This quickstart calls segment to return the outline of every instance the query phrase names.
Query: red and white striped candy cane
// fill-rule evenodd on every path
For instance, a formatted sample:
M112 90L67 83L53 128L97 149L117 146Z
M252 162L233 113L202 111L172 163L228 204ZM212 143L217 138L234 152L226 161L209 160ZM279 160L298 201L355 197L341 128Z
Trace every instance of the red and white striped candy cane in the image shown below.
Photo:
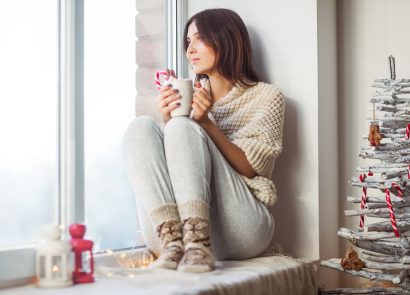
M390 185L397 190L398 196L398 197L403 198L403 193L401 188L399 184L398 186L398 184L394 182Z
M398 230L396 221L392 205L390 195L390 190L387 188L386 187L385 194L386 200L388 207L390 217L391 225L393 229L393 231L396 237L400 237L399 231ZM393 182L391 186L391 187L396 189L400 198L402 198L403 194L401 189L399 185L398 184Z
M410 138L410 124L408 124L406 128L406 133L405 134L406 140L409 140Z
M364 185L362 189L361 205L361 209L363 210L366 204L367 198L367 189ZM360 215L360 228L362 228L363 230L364 224L364 215ZM365 174L361 174L359 177L360 182L365 182L366 175Z
M158 90L162 87L161 83L159 79L161 75L165 75L166 77L166 79L168 79L168 75L167 71L157 71L155 74L155 79L154 77L155 84Z

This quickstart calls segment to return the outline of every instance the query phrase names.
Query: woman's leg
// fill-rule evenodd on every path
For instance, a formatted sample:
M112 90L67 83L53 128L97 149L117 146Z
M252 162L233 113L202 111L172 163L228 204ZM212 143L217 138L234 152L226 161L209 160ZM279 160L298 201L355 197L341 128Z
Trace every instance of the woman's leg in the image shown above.
M165 159L163 140L163 133L157 124L150 118L146 116L142 116L134 119L129 125L124 136L124 158L126 165L128 176L137 200L139 220L143 237L149 249L158 254L160 248L161 255L154 266L169 268L176 268L178 263L181 258L183 253L182 236L182 226L174 197ZM151 233L154 228L156 232L157 239L154 239Z
M274 222L272 217L264 205L254 198L236 171L230 166L207 134L196 122L184 117L178 117L170 120L165 127L164 132L165 153L175 198L177 203L181 219L184 224L184 241L186 237L195 243L204 241L209 245L209 236L206 240L207 230L207 222L210 221L211 239L215 255L218 260L229 259L244 259L256 256L264 251L272 238Z
M165 158L163 142L163 133L159 126L149 117L145 116L141 116L132 120L125 133L123 141L125 163L129 179L135 193L137 199L141 201L141 204L148 213L158 208L167 204L175 204L175 200L167 169Z
M239 175L229 164L218 150L215 144L211 143L212 163L213 170L211 184L211 194L212 194L210 218L211 222L211 240L215 250L214 253L218 260L244 260L259 256L267 249L273 237L275 224L273 217L264 204L255 198L251 193L244 182Z
M209 226L209 208L210 192L208 179L210 178L210 167L209 157L203 156L203 149L206 148L206 143L198 133L197 124L193 121L186 117L176 117L168 121L164 129L164 141L165 155L174 192L180 216L183 226L184 238L183 238L185 253L178 266L178 270L193 272L206 272L214 269L214 257L211 250L210 240L208 230Z

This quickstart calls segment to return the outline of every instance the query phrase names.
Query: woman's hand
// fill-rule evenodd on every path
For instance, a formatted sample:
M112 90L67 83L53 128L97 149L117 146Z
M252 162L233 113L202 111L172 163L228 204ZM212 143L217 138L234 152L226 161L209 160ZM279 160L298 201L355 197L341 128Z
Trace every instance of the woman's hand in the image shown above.
M181 96L176 89L172 89L170 85L165 85L160 88L159 103L159 107L164 123L167 123L171 118L171 117L170 113L174 110L180 106L180 103L176 103L170 104L175 101L181 99ZM173 70L171 70L167 69L167 79L171 76L175 77L175 74Z
M201 85L199 81L198 80L195 84L195 91L193 97L192 108L193 106L194 112L192 118L195 121L199 124L204 124L209 122L210 120L208 116L208 110L211 108L212 104L212 98L210 94L205 88L201 87Z

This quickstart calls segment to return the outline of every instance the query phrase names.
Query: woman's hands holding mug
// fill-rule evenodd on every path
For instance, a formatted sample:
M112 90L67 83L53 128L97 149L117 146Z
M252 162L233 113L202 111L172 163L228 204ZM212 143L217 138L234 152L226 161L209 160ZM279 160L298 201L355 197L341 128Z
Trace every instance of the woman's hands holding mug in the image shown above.
M199 81L195 81L195 91L192 98L192 108L194 111L192 115L192 119L201 125L201 124L208 123L210 120L208 116L208 112L212 105L212 98L210 94L206 89L202 87ZM160 88L159 102L159 106L162 116L164 123L167 123L171 118L171 112L180 107L182 103L176 102L182 98L181 94L179 93L177 89L172 89L172 86L166 85ZM167 69L167 80L171 76L176 78L175 71Z
M212 105L212 98L210 94L206 89L202 87L199 81L195 81L195 91L193 97L192 108L193 106L194 112L192 118L196 122L201 125L201 124L209 122L210 120L208 116L208 112Z
M172 89L170 85L165 85L160 88L160 92L159 99L160 99L159 106L162 116L164 123L168 122L171 118L171 112L180 106L180 103L176 103L172 104L170 104L181 98L181 96L176 89ZM176 77L174 70L171 70L167 69L167 78L170 76Z

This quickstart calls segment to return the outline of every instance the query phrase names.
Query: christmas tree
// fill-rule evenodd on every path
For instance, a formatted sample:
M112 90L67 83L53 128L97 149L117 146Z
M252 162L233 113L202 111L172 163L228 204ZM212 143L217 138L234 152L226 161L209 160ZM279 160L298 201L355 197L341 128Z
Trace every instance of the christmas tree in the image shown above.
M376 79L371 87L375 90L370 99L370 115L367 119L370 124L369 135L363 136L365 143L360 149L359 156L365 159L369 164L357 168L357 175L350 180L351 185L360 189L361 196L348 196L347 200L356 204L359 209L351 210L345 210L345 215L358 218L357 229L340 228L337 235L348 240L356 247L357 252L351 249L343 259L332 259L320 262L322 266L346 272L352 275L388 283L392 288L387 289L373 288L368 289L368 293L359 294L410 294L410 165L410 79L396 79L394 57L389 56L390 73L390 79ZM376 221L370 222L367 217L376 217ZM339 293L335 290L333 294L345 294L339 288Z

